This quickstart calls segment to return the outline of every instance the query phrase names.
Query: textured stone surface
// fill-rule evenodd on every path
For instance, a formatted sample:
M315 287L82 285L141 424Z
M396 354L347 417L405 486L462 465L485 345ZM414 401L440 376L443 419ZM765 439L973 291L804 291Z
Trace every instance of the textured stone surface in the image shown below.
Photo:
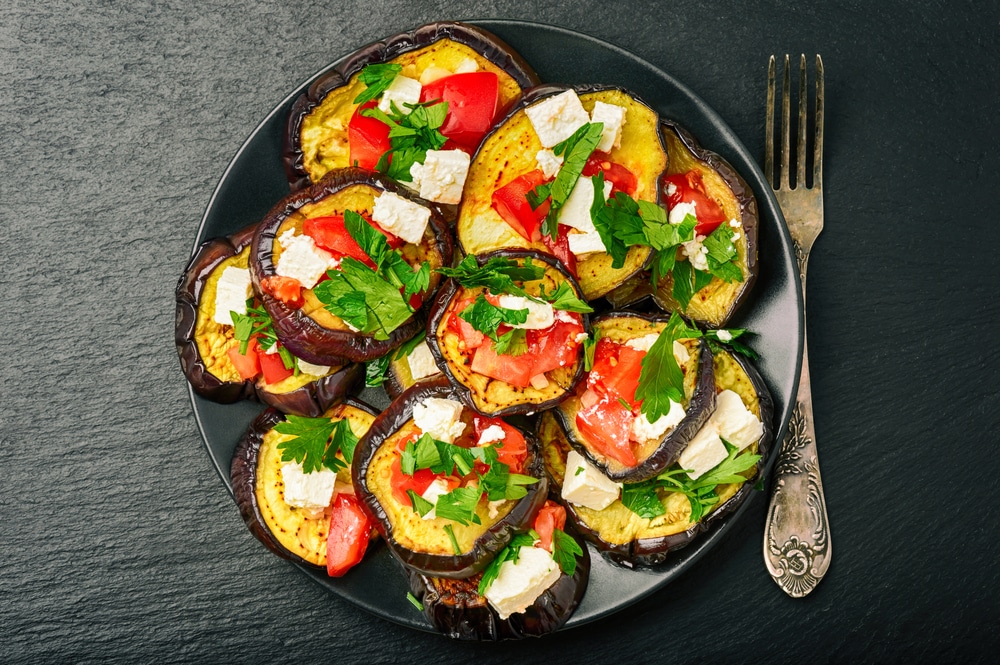
M134 1L13 3L0 4L0 204L4 350L0 428L0 638L4 662L272 661L430 662L795 661L978 659L1000 647L994 463L1000 410L998 383L995 196L1000 187L997 74L1000 17L995 4L963 2L807 2L631 3L627 13L600 2L538 2L531 12L516 2L339 2L322 11L312 2L248 0L199 3ZM762 154L763 81L768 54L822 52L827 68L826 227L810 262L809 329L817 428L836 555L827 577L807 600L789 600L770 582L761 559L762 501L725 542L677 582L636 606L592 626L525 643L488 646L454 644L373 618L324 591L252 540L203 450L172 347L173 287L188 256L203 209L228 161L261 118L301 81L336 57L369 41L438 18L522 18L563 25L619 44L680 78L719 112L754 155Z

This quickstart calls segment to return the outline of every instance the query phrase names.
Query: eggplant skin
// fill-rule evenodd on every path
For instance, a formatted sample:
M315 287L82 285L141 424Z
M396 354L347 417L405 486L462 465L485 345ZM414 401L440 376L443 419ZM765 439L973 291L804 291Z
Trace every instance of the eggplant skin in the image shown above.
M582 545L583 555L577 558L577 568L572 576L562 574L556 582L542 593L524 612L514 614L503 620L477 591L481 575L459 580L431 577L412 570L407 571L411 592L423 605L425 615L436 629L452 639L472 641L494 641L538 637L558 630L568 619L578 606L587 588L590 570L590 556L588 547Z
M453 246L447 224L436 206L421 199L381 174L357 168L332 170L318 183L284 198L271 209L260 223L254 235L250 253L250 264L253 287L271 318L278 338L293 354L309 362L327 365L339 365L351 362L364 362L384 355L415 335L422 327L422 317L441 279L434 269L451 262L453 255ZM352 332L348 328L327 328L299 309L292 308L261 289L261 280L275 274L272 252L273 245L283 222L304 207L320 202L357 185L366 186L378 191L392 192L428 207L431 211L430 221L420 246L431 259L431 282L425 297L425 305L389 335L388 340L377 340L371 335Z
M256 396L258 400L285 413L309 417L318 417L349 395L357 393L364 379L365 369L362 363L351 363L334 372L294 390L282 393L269 390L260 378L256 387Z
M417 383L397 398L378 416L365 436L361 438L355 450L352 466L353 484L363 507L373 521L395 558L405 566L423 574L457 579L471 577L485 568L496 553L506 546L517 532L526 530L547 497L548 485L538 441L533 432L521 431L526 441L528 456L522 473L540 479L537 483L527 487L527 495L517 501L508 514L494 524L478 537L470 551L457 555L445 555L413 550L401 544L393 532L393 526L387 512L369 485L369 470L384 442L412 420L413 407L425 399L433 397L458 400L457 392L443 376Z
M607 559L623 567L656 566L666 562L671 553L692 543L702 534L709 531L738 509L754 491L754 486L761 477L773 450L774 437L773 400L761 376L747 358L724 351L720 355L733 361L742 369L756 394L763 431L757 444L757 454L761 455L753 474L700 521L683 531L661 536L635 539L624 543L610 542L603 537L599 528L591 526L584 514L587 509L580 509L561 498L560 494L565 465L565 458L570 446L562 427L551 413L545 413L539 421L537 431L543 446L543 453L554 499L565 505L570 520L585 539L592 543Z
M319 570L325 571L325 567L313 563L290 551L277 540L269 528L262 513L257 494L258 461L265 434L285 420L285 415L274 408L267 408L252 421L248 429L237 444L230 465L230 474L234 496L242 518L253 536L279 557ZM356 408L374 417L377 413L372 407L358 400L347 398L340 405Z
M571 445L592 464L616 482L636 483L654 477L677 461L689 442L709 418L715 409L715 385L713 355L706 340L699 340L698 347L697 375L693 392L687 406L685 418L662 438L651 451L638 451L644 454L635 467L627 467L594 451L576 430L576 415L579 408L579 397L573 396L553 411L567 434ZM668 318L643 315L628 312L608 312L593 321L596 336L602 336L612 328L645 323L654 325L665 324ZM633 337L641 337L645 331Z
M404 53L428 46L442 39L448 39L466 46L507 73L522 90L537 85L540 81L532 68L515 50L492 33L473 25L457 22L437 22L424 25L408 32L400 33L363 47L348 57L344 62L318 77L291 107L282 150L284 167L292 192L308 186L312 180L305 166L301 142L302 125L306 117L332 91L345 85L367 65L388 61Z
M488 416L530 415L556 406L568 398L584 375L581 345L575 370L564 383L550 382L562 391L547 400L541 392L533 387L519 388L496 379L488 379L487 388L497 386L516 394L505 404L497 402L492 406L491 398L477 390L462 379L446 354L447 348L443 347L439 333L446 324L452 301L464 290L455 280L449 279L442 286L431 310L427 325L427 344L439 368L452 383L464 404L478 413ZM476 256L477 263L481 266L494 256L521 261L529 258L541 265L548 271L553 270L572 286L577 297L583 299L583 293L579 285L562 263L553 257L535 251L516 249L505 249ZM582 312L581 317L584 330L589 334L591 329L589 315Z
M717 278L694 296L685 310L680 310L679 304L672 296L672 278L668 275L661 280L653 294L656 305L667 311L678 310L689 318L704 324L717 327L725 325L746 301L758 274L758 240L759 218L757 203L750 186L721 156L702 147L692 134L673 120L663 119L661 127L671 157L666 175L686 172L693 168L700 169L711 197L719 203L730 219L737 218L741 223L741 238L736 243L740 266L744 273L744 280L739 283L728 284Z

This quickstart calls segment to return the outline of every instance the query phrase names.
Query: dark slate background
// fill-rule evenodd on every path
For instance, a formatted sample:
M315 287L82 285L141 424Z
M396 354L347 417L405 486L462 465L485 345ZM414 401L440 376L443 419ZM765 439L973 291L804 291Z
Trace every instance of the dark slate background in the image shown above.
M0 292L3 297L0 438L0 660L7 662L317 662L608 662L797 662L983 660L1000 648L996 476L998 413L997 194L1000 189L1000 13L995 2L646 2L544 1L529 10L514 2L316 2L251 0L204 2L16 0L0 4ZM376 619L335 597L265 550L250 536L202 447L172 345L173 288L190 252L202 211L227 163L258 122L294 87L341 54L387 35L443 18L518 18L561 25L619 44L681 79L715 108L756 156L763 153L764 70L770 53L822 53L827 71L826 227L810 260L809 327L817 426L835 553L827 578L806 600L790 600L770 581L760 557L764 502L758 500L732 535L677 582L610 619L528 643L463 645Z

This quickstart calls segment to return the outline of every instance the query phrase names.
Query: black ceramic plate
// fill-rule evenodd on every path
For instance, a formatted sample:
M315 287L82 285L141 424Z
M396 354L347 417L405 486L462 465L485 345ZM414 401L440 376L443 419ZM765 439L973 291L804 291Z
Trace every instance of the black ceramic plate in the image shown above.
M758 333L752 344L762 357L758 367L774 396L777 442L781 441L790 416L790 404L797 385L802 345L802 304L791 244L776 202L759 167L723 120L687 87L659 69L624 50L591 37L556 27L516 21L477 21L514 47L535 69L544 83L603 83L623 86L636 92L663 116L677 120L691 131L705 148L719 153L748 181L757 198L760 215L760 273L750 300L732 324ZM285 98L259 125L228 166L205 212L195 246L208 238L229 234L262 218L272 205L289 192L280 153L287 112L293 101L306 89L310 79ZM592 551L593 569L585 598L566 626L575 626L604 617L658 590L685 571L703 553L714 546L746 511L749 500L719 526L679 552L665 566L638 572L615 567ZM385 548L376 546L367 559L342 579L334 579L306 570L321 585L378 616L418 629L433 630L407 600L404 575ZM195 415L212 460L230 492L229 464L236 443L261 407L250 403L220 406L192 394ZM361 397L378 407L388 403L385 395L369 390ZM345 44L345 52L362 44Z

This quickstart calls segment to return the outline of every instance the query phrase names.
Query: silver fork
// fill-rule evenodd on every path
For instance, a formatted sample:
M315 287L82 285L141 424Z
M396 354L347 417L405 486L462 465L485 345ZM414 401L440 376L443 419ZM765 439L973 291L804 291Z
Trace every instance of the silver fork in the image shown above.
M827 571L832 554L829 524L817 456L807 344L804 334L802 366L795 407L775 468L763 544L765 562L773 579L791 597L803 597L812 591ZM806 187L807 163L808 95L806 57L801 55L798 97L796 176L794 189L790 184L790 65L786 54L782 87L780 176L776 184L773 171L775 91L775 58L771 55L768 73L765 172L786 220L794 245L805 302L807 260L813 244L823 227L822 167L824 92L824 71L821 57L816 55L813 172L812 187Z

